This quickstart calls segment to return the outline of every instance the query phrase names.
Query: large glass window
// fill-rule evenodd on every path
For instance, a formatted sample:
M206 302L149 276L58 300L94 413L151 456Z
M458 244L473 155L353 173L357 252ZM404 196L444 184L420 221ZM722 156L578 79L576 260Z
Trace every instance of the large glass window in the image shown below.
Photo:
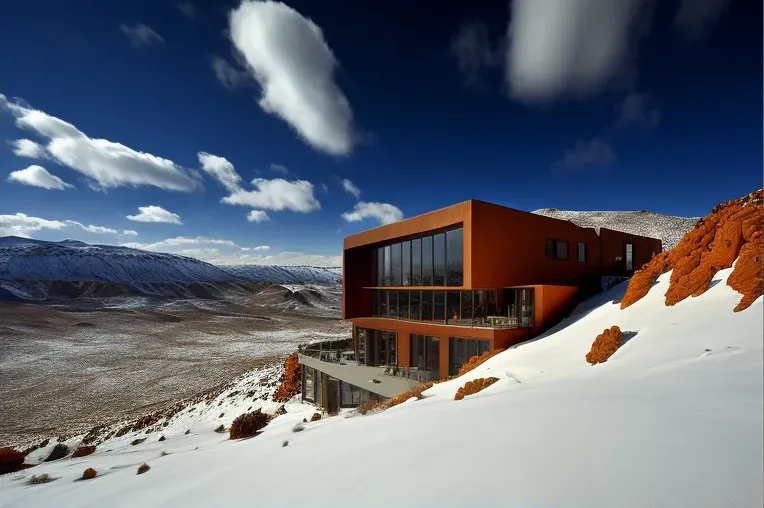
M411 285L411 241L402 242L402 285L406 286Z
M315 385L314 381L315 375L315 369L309 367L303 366L303 400L313 401L315 398Z
M448 291L446 298L446 320L456 320L460 319L460 307L461 299L459 291Z
M433 318L433 291L421 291L421 321L431 321Z
M462 291L461 294L462 301L461 304L461 313L462 319L471 319L473 316L472 293L471 291Z
M400 242L395 244L391 245L391 271L390 286L402 286L402 279L401 277L402 269L401 246Z
M387 297L388 291L384 290L379 291L380 295L380 310L379 317L388 317L388 306Z
M387 291L389 300L388 305L388 312L390 318L398 318L398 291Z
M474 356L479 356L490 349L490 341L484 340L467 339L451 337L449 340L449 375L457 375L460 368Z
M387 245L389 246L384 247L384 276L383 285L390 285L391 277L391 246Z
M445 285L446 261L446 237L445 233L434 235L433 240L433 285L438 286Z
M411 241L411 285L422 285L422 243L421 239L415 239Z
M376 275L376 286L384 286L384 272L385 268L384 255L384 246L376 249L377 262Z
M433 286L433 237L429 236L421 239L422 241L422 286Z
M445 320L445 291L434 291L434 320L439 321Z
M410 355L410 366L422 370L427 370L430 374L430 379L439 379L439 337L410 334L410 344L411 348Z
M421 297L420 299L421 291L411 291L409 295L410 305L410 319L419 320L421 319L420 306Z
M404 319L409 319L409 291L401 291L397 294L399 295L398 304L398 314L399 318Z
M463 228L452 230L446 232L447 280L447 285L452 286L459 286L463 284Z
M565 260L569 259L569 244L566 240L546 239L546 257L550 259Z

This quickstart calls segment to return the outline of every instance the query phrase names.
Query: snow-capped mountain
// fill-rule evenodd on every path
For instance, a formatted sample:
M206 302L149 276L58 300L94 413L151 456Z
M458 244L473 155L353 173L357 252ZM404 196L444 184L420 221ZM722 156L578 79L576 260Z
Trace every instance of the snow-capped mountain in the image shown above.
M699 219L698 217L685 217L671 216L644 210L636 211L569 211L550 208L535 210L534 213L564 220L568 220L579 226L597 228L603 227L613 230L661 239L664 251L672 249L688 231L692 229Z
M342 268L331 268L304 266L251 265L226 265L224 269L240 279L256 281L265 281L283 284L319 284L328 285L342 283Z

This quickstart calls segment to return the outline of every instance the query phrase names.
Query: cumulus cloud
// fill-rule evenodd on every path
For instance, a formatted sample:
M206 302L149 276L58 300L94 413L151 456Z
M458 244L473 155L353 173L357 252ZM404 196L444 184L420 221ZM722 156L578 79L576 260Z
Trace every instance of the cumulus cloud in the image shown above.
M489 30L486 24L481 21L474 21L462 25L457 35L452 42L451 50L457 60L458 66L465 79L465 84L472 86L481 85L481 74L484 69L501 66L504 58L504 49L503 44L497 44L495 48L491 45Z
M16 236L28 238L36 232L43 230L59 230L74 226L91 233L100 234L114 234L118 232L113 229L100 226L89 225L85 225L77 221L69 220L50 220L37 217L33 217L22 213L17 213L13 215L0 215L0 236Z
M618 105L618 118L615 125L621 126L631 124L646 127L653 127L659 124L661 118L659 109L653 105L651 97L647 94L631 93Z
M71 124L38 110L9 101L0 93L0 108L9 111L16 119L17 127L34 133L48 140L44 150L47 157L82 174L94 183L94 187L104 189L125 186L135 186L148 185L167 190L190 192L199 186L199 181L191 174L170 160L134 150L121 144L102 139L90 138Z
M133 47L146 47L156 43L162 44L166 41L155 31L143 23L137 23L131 27L125 24L120 24L119 29L130 41Z
M646 31L652 13L649 0L515 0L511 5L511 17L507 32L508 42L506 57L506 78L510 94L515 99L528 102L546 103L563 96L585 96L598 92L614 80L623 76L633 59L636 42Z
M137 231L133 230L126 230L126 229L122 231L122 235L125 236L136 236L138 235Z
M19 139L10 142L13 148L12 147L13 154L20 157L35 158L45 158L45 150L43 146L29 139Z
M267 213L261 210L253 210L248 213L247 218L248 221L257 223L267 221L270 219Z
M348 179L343 179L341 182L343 189L348 193L352 195L359 200L361 192L359 188L353 184L353 182Z
M159 206L152 205L139 207L139 213L136 215L128 215L127 219L140 222L157 223L167 223L171 224L182 225L179 215L171 212Z
M256 190L250 190L238 189L222 200L225 204L247 206L253 208L277 211L286 210L297 212L306 213L320 209L321 205L314 197L314 187L312 183L302 180L289 181L279 178L269 180L258 178L251 181Z
M334 155L345 155L352 151L354 142L353 115L349 102L335 81L334 74L339 65L320 28L312 21L282 2L245 0L229 14L229 30L231 41L246 63L250 72L260 85L262 92L259 104L264 111L282 118L309 144L316 149Z
M607 141L600 136L596 136L587 142L580 141L571 149L565 152L564 156L553 163L552 168L555 169L571 169L569 170L581 169L588 166L604 166L612 163L615 159L615 155L611 147Z
M195 18L198 13L196 7L193 3L185 1L179 1L176 5L179 11L188 18L191 19Z
M723 13L730 6L730 0L681 0L679 9L675 19L675 27L686 41L691 42L696 42L704 38L713 24L715 24Z
M235 170L233 164L223 157L218 156L203 152L198 152L197 155L200 164L203 170L218 180L227 190L232 191L239 189L241 181L241 178Z
M351 222L358 222L368 218L376 219L382 224L389 224L403 219L403 215L402 211L393 205L385 203L371 202L360 202L355 205L353 211L344 213L340 216L346 221Z
M26 185L38 187L50 190L64 190L68 188L73 188L73 185L66 183L60 178L50 173L44 168L38 165L31 165L24 169L11 172L8 178L8 182L14 182Z
M269 245L263 245L248 247L240 245L230 240L211 238L201 237L179 237L171 238L155 243L127 243L121 244L127 247L156 252L161 252L188 256L219 265L246 264L291 265L303 265L336 267L341 265L342 259L340 255L334 256L328 256L297 252L284 252L272 254L264 254L271 249Z
M220 56L214 55L210 62L213 72L220 83L226 88L230 90L234 90L247 83L252 81L251 75L246 71L236 67Z

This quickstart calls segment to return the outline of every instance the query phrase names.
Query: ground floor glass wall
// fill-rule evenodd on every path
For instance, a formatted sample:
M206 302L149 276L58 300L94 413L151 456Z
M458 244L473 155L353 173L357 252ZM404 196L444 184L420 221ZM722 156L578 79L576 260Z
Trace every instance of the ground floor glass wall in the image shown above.
M410 334L410 367L422 371L427 371L429 374L428 379L439 379L440 346L438 337L415 334Z
M356 351L359 364L371 366L380 366L397 365L397 333L356 327Z
M449 375L457 375L459 370L464 364L468 362L471 357L480 355L490 350L490 341L486 340L480 340L464 338L449 337Z

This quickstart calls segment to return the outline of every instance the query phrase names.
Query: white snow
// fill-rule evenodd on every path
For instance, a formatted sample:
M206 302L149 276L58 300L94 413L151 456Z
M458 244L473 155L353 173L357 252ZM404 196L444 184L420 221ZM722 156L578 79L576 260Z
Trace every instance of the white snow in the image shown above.
M662 240L663 250L667 251L675 247L684 235L694 227L699 218L671 216L644 210L638 211L567 211L548 208L534 211L534 213L564 220L568 220L579 226L597 228L603 227L613 230Z
M306 424L303 432L292 432L293 425L311 414L311 408L295 403L255 438L233 442L211 431L216 422L196 426L191 436L179 433L190 422L182 422L166 442L158 443L154 433L145 444L132 447L122 442L108 442L89 458L61 460L0 478L0 507L45 506L112 507L207 506L449 506L724 507L760 507L764 491L762 427L764 423L762 340L762 298L740 314L732 311L741 296L724 283L731 270L724 270L715 277L722 280L703 295L666 308L662 300L671 274L664 274L646 297L622 311L615 302L625 291L625 283L581 305L577 314L544 336L501 353L461 378L434 386L421 401L413 400L379 414L332 417ZM584 359L595 336L614 324L636 334L605 363L591 367ZM484 391L455 402L453 393L469 379L490 376L501 379ZM29 486L25 480L43 472L59 479L48 484ZM75 481L86 467L96 468L100 477L89 481ZM135 469L145 461L152 469L139 477Z
M269 265L251 265L226 265L221 268L240 278L248 280L266 281L283 284L318 284L329 285L342 283L342 269L338 267L287 266Z

